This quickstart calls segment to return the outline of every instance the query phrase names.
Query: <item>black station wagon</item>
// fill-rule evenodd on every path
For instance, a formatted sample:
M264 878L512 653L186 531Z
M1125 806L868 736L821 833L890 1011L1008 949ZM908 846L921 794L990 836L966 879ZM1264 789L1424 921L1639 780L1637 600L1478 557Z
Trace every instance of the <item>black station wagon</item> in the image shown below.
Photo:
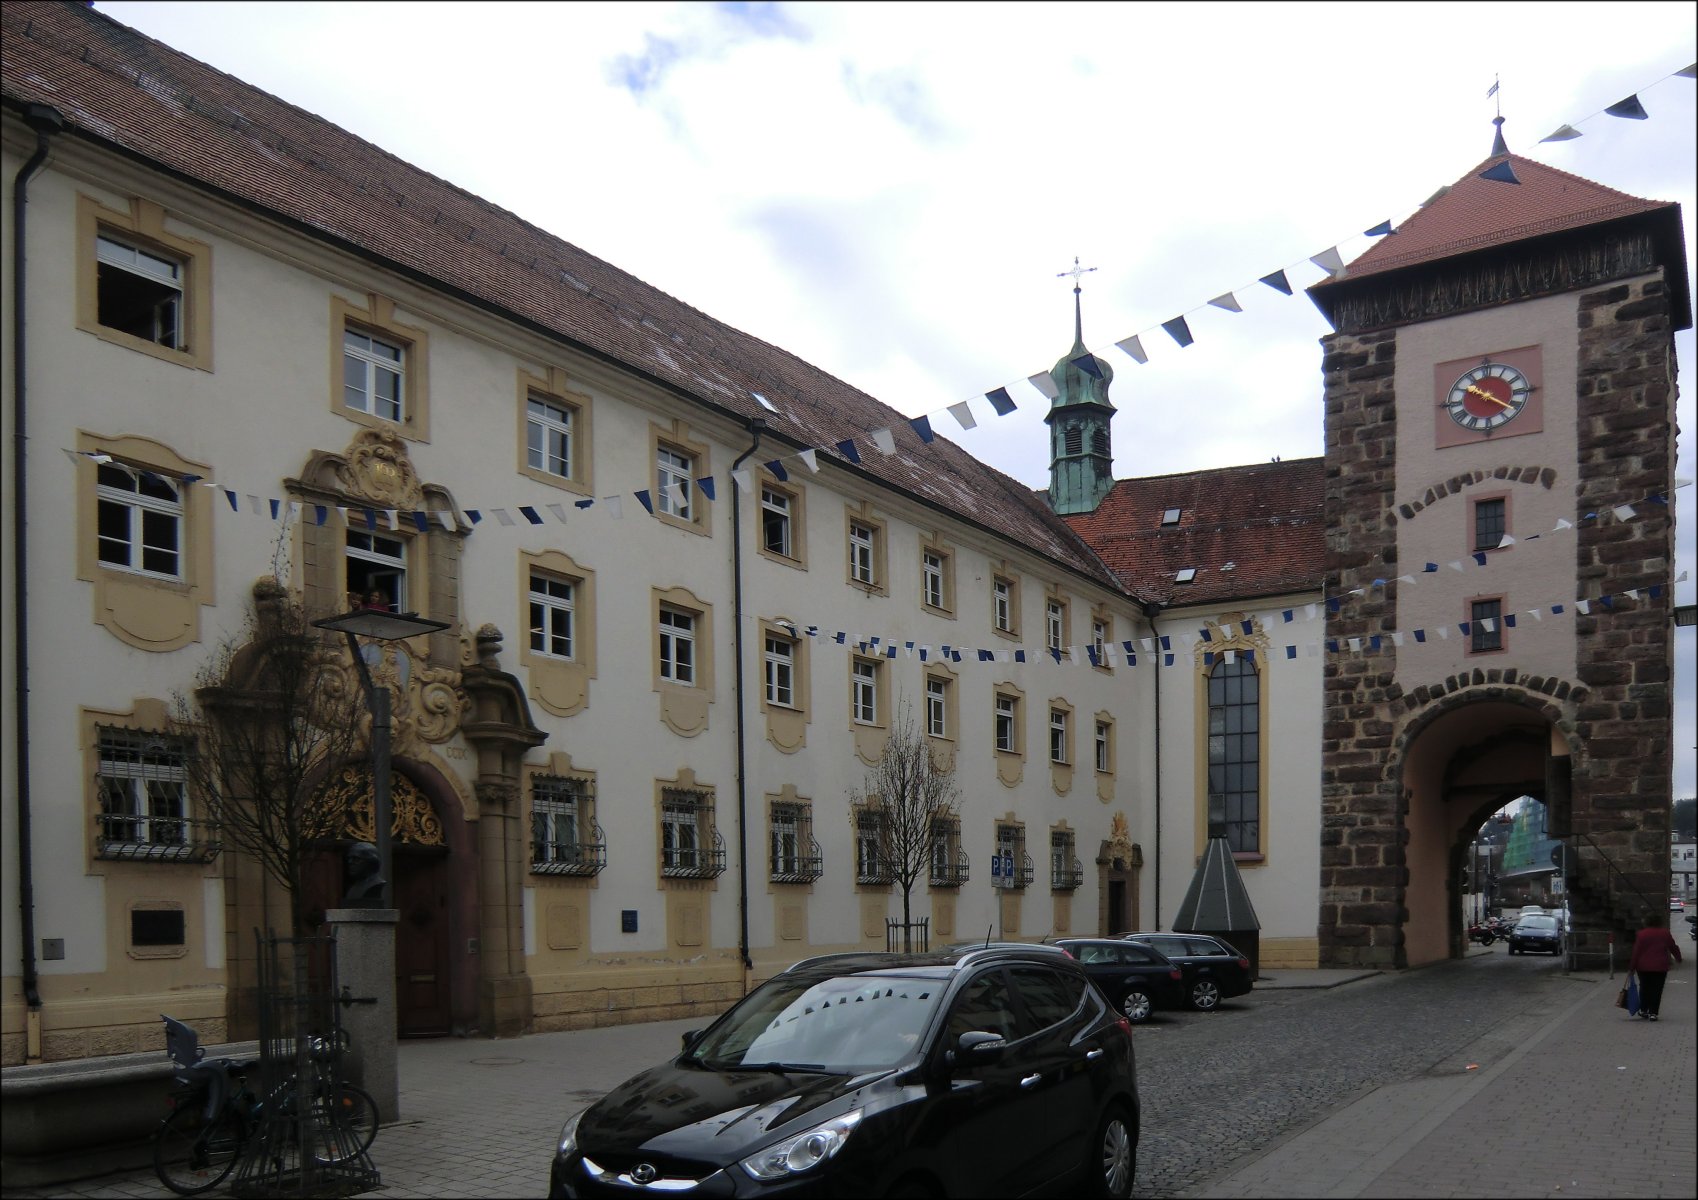
M1139 1121L1131 1027L1065 952L1045 947L993 946L947 953L835 955L806 960L762 984L706 1030L686 1034L683 1054L628 1081L564 1123L549 1180L551 1197L633 1196L686 1192L692 1196L837 1196L841 1197L1131 1195Z

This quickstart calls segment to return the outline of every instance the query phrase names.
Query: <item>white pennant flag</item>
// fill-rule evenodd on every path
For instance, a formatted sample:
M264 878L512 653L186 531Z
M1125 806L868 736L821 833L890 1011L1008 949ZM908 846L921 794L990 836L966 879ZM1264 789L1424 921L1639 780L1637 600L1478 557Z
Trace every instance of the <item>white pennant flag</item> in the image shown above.
M1313 621L1316 615L1316 609L1317 607L1315 603L1309 603L1305 605L1305 618L1309 621Z
M1498 548L1500 549L1512 546L1516 544L1516 540L1506 532L1501 539Z
M510 527L516 524L514 519L505 508L493 508L489 510L496 518L500 525Z
M879 451L886 456L893 455L895 451L894 438L889 427L871 431L869 435Z
M1560 531L1573 528L1574 524L1560 517L1553 531Z
M800 452L797 457L810 473L818 473L817 450L810 448Z
M601 502L605 505L611 517L616 520L622 519L622 499L618 494L601 498Z
M1579 612L1585 615L1589 615L1590 611L1590 601L1586 600L1578 600L1575 606Z
M1463 564L1461 560L1453 560L1448 564L1450 568L1458 572L1463 571Z
M1362 643L1360 638L1352 637L1347 640L1351 653L1356 653L1360 652Z
M749 470L740 468L731 472L731 476L736 487L745 494L749 494L751 490L751 479Z
M1542 610L1538 608L1528 610L1528 611L1535 621L1542 621Z
M1624 521L1631 519L1636 515L1635 510L1631 505L1623 504L1614 507L1612 511L1617 518Z
M1135 335L1116 342L1116 346L1130 356L1133 360L1141 365L1149 361L1148 356L1143 347L1139 336Z
M970 430L976 427L976 421L971 412L967 402L959 402L948 407L948 411L956 420L963 430Z
M1236 651L1232 649L1227 649L1222 652L1225 664L1230 665L1236 663Z
M673 507L674 511L680 511L685 507L686 499L683 485L676 480L670 480L663 489Z
M1496 627L1495 619L1487 617L1481 618L1480 623L1484 630L1489 633L1495 631Z
M1235 313L1243 312L1242 308L1232 292L1228 292L1214 298L1207 302L1211 305Z
M558 522L563 524L567 523L567 515L562 504L558 503L549 503L546 506L553 516L554 515Z
M1435 629L1441 640L1448 640L1449 632L1449 628L1446 626L1440 626Z
M348 514L349 510L347 506L341 505L333 506L345 525L348 523Z
M1639 599L1639 589L1635 588L1631 589L1628 589L1625 594L1636 601Z
M1336 245L1310 257L1311 262L1325 271L1330 275L1336 277L1344 273L1344 264Z
M383 510L389 528L395 530L399 528L398 519L398 509L389 508Z
M1055 381L1049 372L1045 371L1029 376L1027 381L1047 398L1053 401L1059 397L1059 389Z

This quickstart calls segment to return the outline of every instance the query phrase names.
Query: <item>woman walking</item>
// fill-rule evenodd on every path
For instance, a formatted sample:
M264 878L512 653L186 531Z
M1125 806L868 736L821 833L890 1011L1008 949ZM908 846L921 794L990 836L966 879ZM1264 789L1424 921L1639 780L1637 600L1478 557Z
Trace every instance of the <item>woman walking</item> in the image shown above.
M1639 981L1639 1016L1653 1022L1658 1020L1660 1001L1671 964L1682 960L1682 955L1673 937L1664 926L1665 922L1661 914L1653 912L1646 916L1643 928L1637 933L1628 966L1629 973L1636 973Z

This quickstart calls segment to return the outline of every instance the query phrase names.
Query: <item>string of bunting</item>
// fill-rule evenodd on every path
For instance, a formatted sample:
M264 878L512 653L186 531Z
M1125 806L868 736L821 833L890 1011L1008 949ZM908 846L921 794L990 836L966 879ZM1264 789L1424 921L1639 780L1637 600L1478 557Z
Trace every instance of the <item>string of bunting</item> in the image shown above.
M433 522L447 530L468 529L483 521L485 510L502 526L526 526L547 524L538 509L548 509L562 524L567 520L563 504L517 505L508 508L422 511L319 504L240 493L196 474L161 473L125 463L102 451L65 451L73 462L86 459L156 486L204 486L222 495L233 512L245 511L276 521L307 520L322 526L334 516L353 529L356 517L370 530L411 528L427 533ZM1423 575L1435 574L1446 568L1458 572L1493 564L1492 552L1564 533L1610 517L1619 522L1637 519L1641 505L1669 506L1668 496L1655 492L1639 500L1584 514L1575 522L1560 517L1551 530L1520 536L1505 532L1493 550L1477 550L1445 564L1426 562L1421 571L1374 579L1368 586L1353 588L1301 606L1256 614L1264 625L1293 623L1300 612L1304 621L1314 621L1322 609L1338 614L1344 603L1397 582L1415 586ZM1130 666L1138 665L1133 640L1106 644L1100 657L1095 645L1069 646L1063 650L1015 648L985 649L962 645L941 645L938 652L956 663L973 654L976 661L1028 662L1049 654L1059 664L1064 655L1076 666L1087 661L1093 666L1112 666L1117 645ZM877 649L894 659L902 648L926 661L931 647L909 640L832 631L827 637L835 644ZM1173 666L1169 643L1176 636L1186 646L1215 639L1208 625L1192 633L1162 636L1165 665ZM1429 633L1442 640L1449 636L1449 627L1412 631L1413 640L1424 642ZM616 519L621 515L620 495L602 497L602 503ZM1574 607L1584 614L1590 602L1613 608L1611 597L1575 602ZM1563 604L1525 611L1536 621L1547 608L1554 616L1563 614ZM694 480L711 500L714 493L711 477ZM821 636L820 626L793 627L811 637ZM655 511L646 491L636 494L649 514ZM1516 627L1517 613L1502 617L1506 627ZM1662 596L1661 584L1646 589L1653 599ZM1286 645L1286 658L1296 658L1296 644ZM1383 635L1400 647L1401 632ZM1381 648L1382 636L1370 638L1372 651ZM1675 491L1693 485L1690 480L1676 480ZM1144 652L1153 653L1152 639L1142 639ZM1462 622L1456 627L1468 637L1470 623ZM1249 633L1255 621L1245 619L1243 632ZM1621 594L1637 600L1639 588ZM1489 618L1483 624L1488 633L1496 629ZM589 507L595 501L579 500L577 507ZM1353 653L1359 639L1349 639Z

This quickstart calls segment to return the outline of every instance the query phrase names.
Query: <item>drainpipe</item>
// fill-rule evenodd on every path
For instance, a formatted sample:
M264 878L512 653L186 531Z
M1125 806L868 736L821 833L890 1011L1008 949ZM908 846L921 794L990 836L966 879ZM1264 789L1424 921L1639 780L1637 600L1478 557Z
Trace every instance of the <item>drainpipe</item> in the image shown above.
M15 701L15 755L18 871L22 953L22 984L26 1002L26 1062L41 1061L41 999L38 983L33 912L32 825L29 756L29 643L27 572L27 447L25 282L27 183L49 156L48 135L64 129L63 115L50 106L31 103L24 107L23 119L36 134L36 150L15 176L13 206L13 317L14 529L13 542Z
M1148 601L1143 604L1143 615L1149 624L1156 657L1156 669L1151 674L1154 685L1154 721L1155 821L1155 882L1154 929L1159 931L1163 928L1161 916L1162 841L1161 709L1160 666L1161 656L1160 636L1155 623L1163 608L1159 602Z
M745 681L740 501L740 489L733 478L731 487L733 535L734 632L737 816L739 896L739 955L744 974L744 992L749 988L748 972L753 971L749 948L748 887L746 818ZM735 472L758 448L766 425L764 418L755 417L749 420L748 427L754 442L733 462L731 470Z

